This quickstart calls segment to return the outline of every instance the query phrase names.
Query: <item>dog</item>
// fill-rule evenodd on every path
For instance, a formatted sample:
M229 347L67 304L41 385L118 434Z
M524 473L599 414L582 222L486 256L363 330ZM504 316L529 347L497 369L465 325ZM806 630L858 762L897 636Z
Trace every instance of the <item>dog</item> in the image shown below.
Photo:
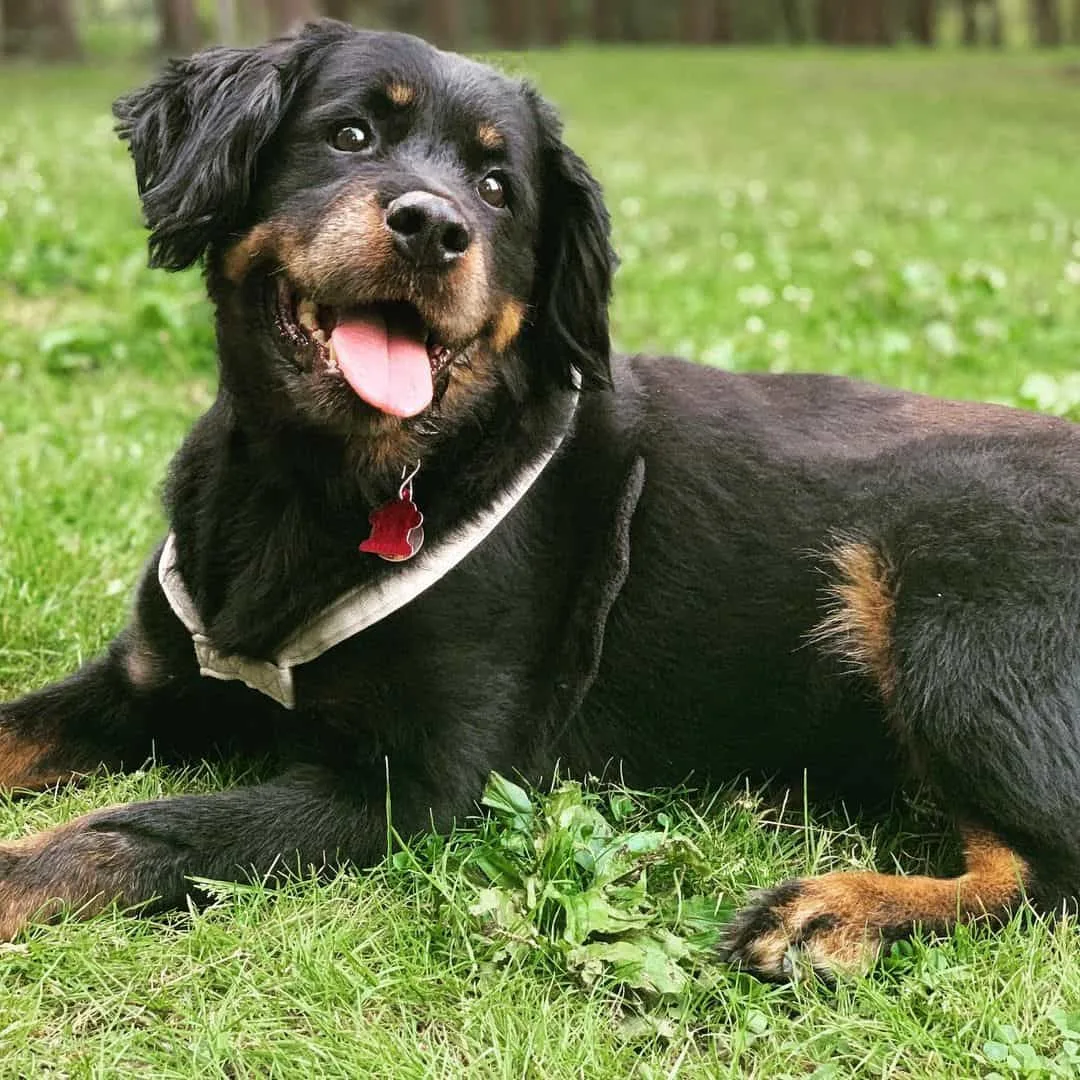
M472 811L490 770L544 779L556 765L582 776L614 768L634 786L767 777L868 806L914 783L931 791L963 841L964 871L951 879L843 872L785 882L753 895L731 924L722 955L763 979L788 979L793 949L825 975L868 968L888 944L922 927L944 932L961 920L1002 920L1027 901L1051 911L1077 897L1080 872L1080 435L1070 423L1002 407L937 400L830 376L725 374L676 359L612 356L607 313L616 261L600 186L564 140L555 110L529 85L413 38L322 21L257 49L212 49L171 63L154 82L116 102L119 133L132 152L153 264L174 272L202 261L216 316L221 388L172 461L165 492L170 531L147 562L129 623L106 652L66 680L0 707L0 784L38 790L94 771L242 753L274 761L274 775L250 785L108 808L0 847L0 937L69 909L88 916L114 902L153 911L184 903L195 878L273 877L291 868L370 864L385 854L387 790L400 834L446 828Z

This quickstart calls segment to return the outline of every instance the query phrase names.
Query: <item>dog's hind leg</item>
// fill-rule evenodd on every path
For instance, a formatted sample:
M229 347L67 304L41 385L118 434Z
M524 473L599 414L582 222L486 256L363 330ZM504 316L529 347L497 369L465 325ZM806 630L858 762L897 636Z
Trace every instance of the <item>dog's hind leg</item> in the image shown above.
M952 879L844 872L786 882L758 895L732 924L725 947L730 960L764 977L784 980L792 973L792 949L803 952L820 972L866 969L889 943L921 927L945 933L959 921L1002 920L1027 897L1048 908L1076 895L1080 872L1080 654L1076 642L1080 603L1063 588L1043 594L1040 582L1017 570L1004 582L987 567L913 554L898 567L881 546L849 541L833 551L832 608L816 634L817 642L876 684L893 735L914 779L927 783L942 807L962 829L966 871Z
M1023 897L1029 877L1029 866L1004 843L988 834L971 829L964 834L965 872L954 878L893 875L869 872L841 872L788 881L756 894L728 929L724 952L729 961L761 977L773 980L788 980L795 973L795 952L803 954L821 975L865 972L876 961L883 949L921 929L944 933L961 921L1004 919Z

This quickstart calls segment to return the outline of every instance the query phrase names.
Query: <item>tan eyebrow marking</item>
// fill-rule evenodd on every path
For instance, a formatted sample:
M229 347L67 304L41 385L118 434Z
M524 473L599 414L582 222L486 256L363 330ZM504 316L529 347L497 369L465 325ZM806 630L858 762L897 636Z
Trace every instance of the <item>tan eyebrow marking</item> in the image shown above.
M387 98L395 105L401 107L407 106L413 103L418 95L415 88L405 83L396 81L389 84L386 89Z
M504 140L503 136L493 124L483 122L478 125L476 136L478 141L482 147L488 150L494 150L502 148L504 144Z

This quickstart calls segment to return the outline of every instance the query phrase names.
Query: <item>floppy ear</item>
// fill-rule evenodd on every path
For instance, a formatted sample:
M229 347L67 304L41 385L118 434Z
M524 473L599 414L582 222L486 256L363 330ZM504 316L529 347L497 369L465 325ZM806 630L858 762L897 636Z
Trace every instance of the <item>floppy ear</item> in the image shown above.
M147 225L150 230L150 265L176 271L196 263L212 240L235 227L248 199L258 155L280 124L299 81L300 60L320 28L312 25L299 36L254 49L215 48L170 63L153 83L118 100L113 109L119 136L129 143Z
M553 109L533 92L532 97L541 128L543 175L536 293L533 300L533 332L540 349L563 359L567 382L577 370L585 389L611 385L611 350L608 308L617 260L611 245L610 220L599 185L581 158L563 143L560 123Z

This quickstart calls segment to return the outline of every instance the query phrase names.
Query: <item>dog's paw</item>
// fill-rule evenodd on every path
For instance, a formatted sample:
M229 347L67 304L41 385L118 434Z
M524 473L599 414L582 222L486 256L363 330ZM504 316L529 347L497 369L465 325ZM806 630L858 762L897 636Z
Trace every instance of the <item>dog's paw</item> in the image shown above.
M910 923L901 928L889 920L877 889L867 886L867 879L880 876L840 872L817 878L794 879L755 894L732 921L720 950L723 960L760 978L772 981L793 981L808 969L825 979L868 972L879 957L885 944L910 932Z
M28 792L44 790L70 778L73 774L71 769L57 768L53 759L55 755L54 748L48 741L34 735L25 733L17 729L3 711L0 711L0 791L11 792Z
M40 896L35 897L31 880L33 876L32 857L29 840L0 843L0 942L8 942L18 935L37 911L48 907L48 897ZM41 910L46 919L58 910L54 907L50 910Z
M135 869L130 858L130 845L124 836L93 829L93 815L42 832L0 844L0 941L10 941L32 923L48 923L67 912L81 918L90 917L129 892Z

